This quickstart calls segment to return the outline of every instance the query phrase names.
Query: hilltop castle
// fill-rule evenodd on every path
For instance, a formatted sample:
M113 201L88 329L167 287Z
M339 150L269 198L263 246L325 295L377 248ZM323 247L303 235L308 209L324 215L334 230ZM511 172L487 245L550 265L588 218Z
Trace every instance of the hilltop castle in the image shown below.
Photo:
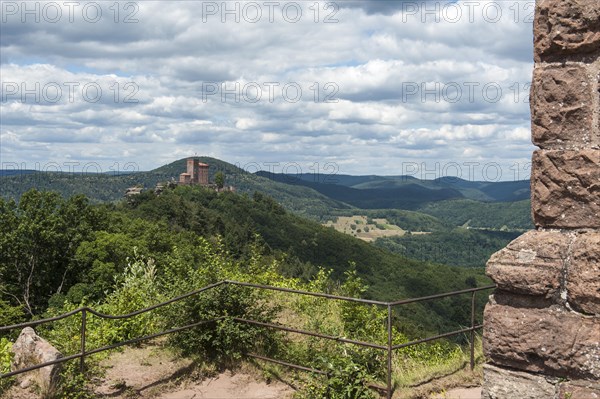
M179 185L196 185L209 186L209 165L201 162L197 158L191 157L187 159L187 172L181 173L179 177Z
M209 181L209 165L205 163L200 162L198 158L194 157L188 158L186 163L187 167L187 171L180 174L178 182L173 178L168 182L158 182L154 190L155 194L159 195L163 192L165 188L174 188L178 185L197 185L213 189L218 192L228 191L232 192L236 191L234 186L223 186L224 181L222 173L221 176L221 183L217 182L211 183ZM126 189L125 197L131 198L142 193L145 189L140 185L139 185Z

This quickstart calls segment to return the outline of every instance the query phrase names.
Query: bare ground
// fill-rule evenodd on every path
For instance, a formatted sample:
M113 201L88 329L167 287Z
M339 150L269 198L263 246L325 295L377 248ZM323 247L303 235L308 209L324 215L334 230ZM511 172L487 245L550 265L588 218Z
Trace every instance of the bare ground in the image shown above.
M158 345L150 344L141 348L127 348L120 352L112 354L108 359L102 361L101 365L105 370L104 376L93 381L94 396L103 399L140 399L145 398L160 399L290 399L294 391L290 386L278 381L267 383L259 372L248 367L238 372L227 371L219 372L198 367L190 359L181 359ZM23 389L16 385L2 395L2 399L40 399L39 395L29 389Z
M196 369L190 360L179 359L165 351L158 348L146 347L148 348L128 348L123 352L112 356L104 363L108 368L103 383L95 390L99 397L123 399L140 398L175 399L280 399L291 397L293 390L288 386L280 382L265 383L256 375L251 375L248 371L234 372L228 370L220 373L201 371Z
M290 385L274 380L267 382L260 370L248 366L238 371L217 371L196 366L191 360L179 358L158 344L150 344L140 348L126 348L121 352L112 354L109 358L101 362L105 372L103 377L95 380L93 388L95 397L105 399L140 399L144 398L161 399L291 399L295 391ZM400 389L393 397L399 399L480 399L481 388L476 386L481 380L480 372L471 372L466 369L407 390ZM39 399L38 395L16 386L1 397L9 399ZM461 388L466 385L472 388Z
M474 388L468 388L454 389L447 392L438 394L439 395L434 396L434 399L481 399L481 387L476 387Z

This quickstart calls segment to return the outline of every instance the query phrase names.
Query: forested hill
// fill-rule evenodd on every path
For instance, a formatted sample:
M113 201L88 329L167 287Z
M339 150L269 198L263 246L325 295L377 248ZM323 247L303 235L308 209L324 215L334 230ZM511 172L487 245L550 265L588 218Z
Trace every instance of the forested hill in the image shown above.
M340 280L353 263L370 287L367 296L380 299L397 299L450 291L489 283L482 270L452 267L413 260L397 255L288 212L270 197L257 193L252 196L227 192L218 194L208 188L180 187L168 189L159 196L146 192L129 201L112 204L89 206L83 197L65 200L53 193L33 191L26 193L18 204L0 200L1 234L4 251L0 266L3 289L11 294L5 301L28 294L27 302L35 309L42 310L50 304L59 304L65 298L76 303L84 298L95 301L112 287L115 275L120 275L132 256L143 256L155 259L158 273L163 274L180 264L203 262L197 253L199 236L214 243L221 242L225 253L250 265L254 255L253 248L259 243L268 256L278 259L279 271L285 275L308 279L315 275L319 266L332 269L334 280ZM420 325L433 332L440 328L467 323L467 303L453 301L437 304L430 309L427 305L412 307L402 316L408 329ZM36 260L30 287L25 288L18 276L32 268L30 259ZM1 302L0 308L13 309L8 302Z
M86 195L92 202L112 202L121 200L127 188L133 186L140 185L148 189L153 189L157 183L178 179L180 173L186 171L186 159L181 159L150 171L118 174L104 173L69 173L29 171L25 173L16 173L12 171L6 171L0 177L0 196L6 199L11 198L17 200L27 191L33 188L40 190L50 190L55 191L66 197L78 194ZM350 207L346 204L331 199L307 187L296 186L274 182L269 179L247 172L242 169L224 161L208 157L198 157L200 161L209 164L209 173L211 181L218 170L225 174L226 185L234 185L237 191L251 194L256 190L274 198L288 209L298 214L314 218L318 215L328 214L330 209L344 209Z
M410 176L384 176L368 175L364 176L336 175L321 176L312 174L297 174L293 175L281 174L259 171L258 175L286 184L309 187L331 198L346 202L361 208L394 208L411 209L428 202L453 199L467 199L488 202L511 202L529 199L530 195L530 182L526 180L499 182L469 181L454 177L444 177L432 180L423 180Z
M529 183L524 181L506 182L473 182L452 178L443 178L435 180L419 180L409 176L351 176L347 175L317 176L307 174L291 175L279 175L265 172L251 173L224 161L207 157L198 157L201 161L209 164L210 180L219 170L225 174L225 184L235 186L237 192L251 194L258 192L270 196L285 208L299 215L324 222L333 216L343 214L368 214L367 210L377 211L383 217L393 217L395 210L411 210L432 216L449 226L462 226L497 229L504 227L519 230L532 228L529 207L529 188ZM28 189L49 190L56 191L66 197L82 193L93 202L115 202L121 200L127 188L139 185L151 190L157 183L176 179L186 168L186 159L181 159L153 170L144 172L110 174L70 173L23 171L4 171L0 176L0 197L18 200ZM414 227L402 225L408 230Z

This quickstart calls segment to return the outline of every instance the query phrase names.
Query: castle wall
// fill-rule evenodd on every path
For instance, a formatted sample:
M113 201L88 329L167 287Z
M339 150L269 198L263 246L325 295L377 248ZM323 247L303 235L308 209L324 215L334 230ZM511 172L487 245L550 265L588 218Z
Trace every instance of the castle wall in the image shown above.
M600 399L600 3L596 0L537 0L534 27L534 69L531 93L532 141L539 149L533 153L531 184L532 217L537 229L526 233L492 256L487 265L487 273L496 283L498 288L487 304L484 315L484 352L488 360L484 368L483 399Z

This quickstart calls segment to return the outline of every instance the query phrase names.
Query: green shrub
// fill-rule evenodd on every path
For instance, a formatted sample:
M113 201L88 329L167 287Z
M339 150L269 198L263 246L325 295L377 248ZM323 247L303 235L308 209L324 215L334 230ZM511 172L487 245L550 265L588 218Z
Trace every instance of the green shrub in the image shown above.
M11 363L13 358L13 354L11 351L12 346L12 342L6 338L2 337L4 338L0 338L0 373L4 374L11 371ZM0 395L13 384L14 381L13 378L5 378L0 380Z
M339 357L332 359L322 358L320 362L324 363L322 369L328 373L327 377L314 378L302 389L296 393L295 398L300 399L376 399L375 394L364 383L370 379L369 373L365 371L364 366L359 363L354 362L351 357Z

